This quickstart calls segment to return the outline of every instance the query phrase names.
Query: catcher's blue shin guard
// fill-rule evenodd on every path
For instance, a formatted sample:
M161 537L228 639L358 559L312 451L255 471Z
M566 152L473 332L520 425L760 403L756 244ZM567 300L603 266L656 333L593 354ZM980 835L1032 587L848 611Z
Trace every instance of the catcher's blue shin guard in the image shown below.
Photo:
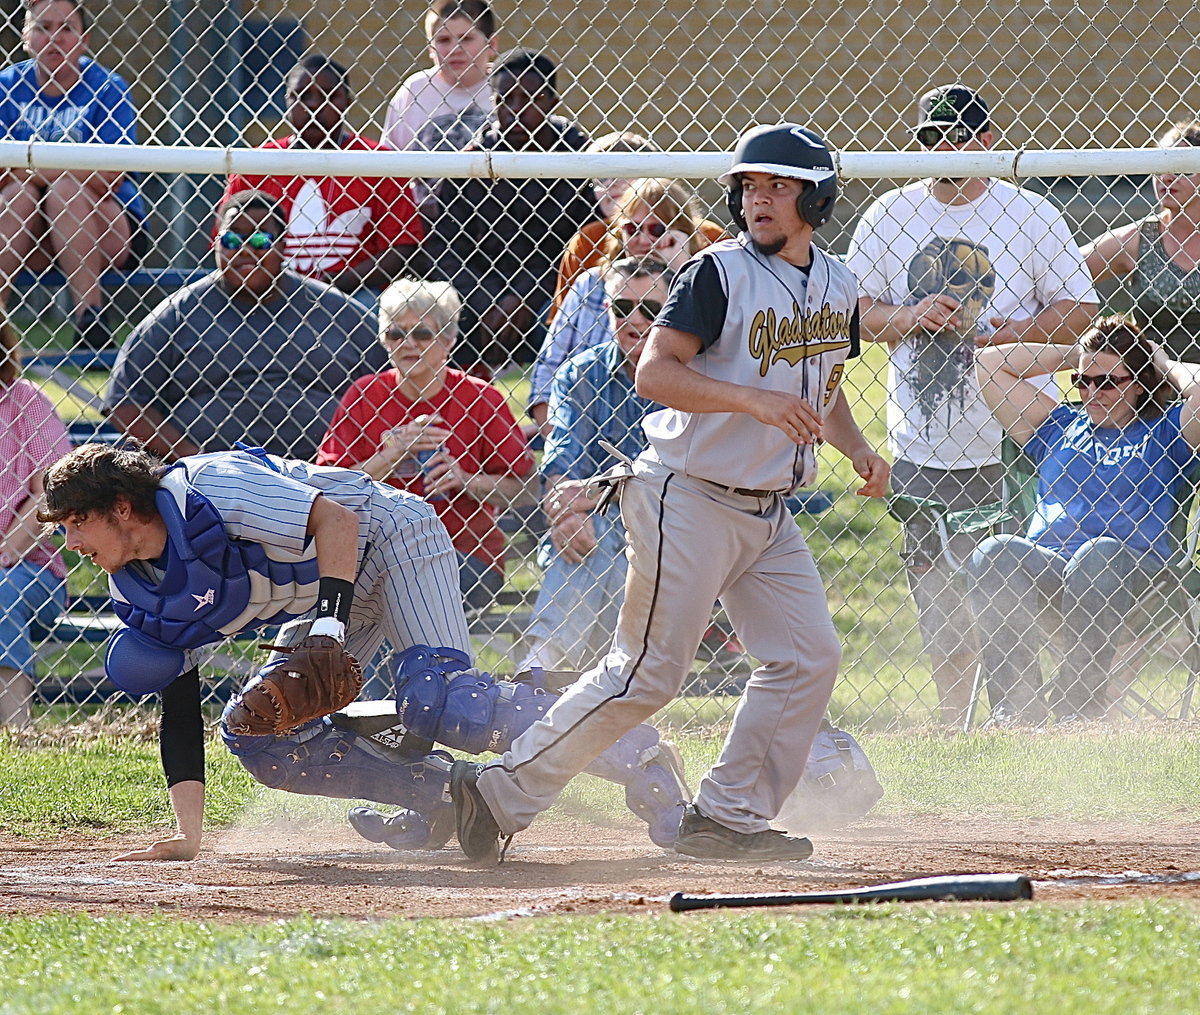
M456 649L415 646L400 654L396 677L396 711L402 733L472 753L507 751L513 739L540 719L559 697L527 684L499 680L487 673L470 667L468 658ZM649 835L656 844L669 848L675 840L685 805L690 799L678 753L672 745L661 743L657 730L643 723L618 740L584 770L589 773L625 786L627 806L649 825Z
M670 742L662 741L657 730L648 724L640 724L632 729L597 757L585 770L589 774L624 785L626 805L648 825L648 833L652 841L664 848L673 848L685 807L692 797L686 782L684 767L677 748Z
M296 793L354 799L361 798L399 806L413 813L389 832L387 843L397 849L440 848L453 828L453 807L448 794L450 755L441 751L422 756L406 754L338 724L341 713L336 714L307 724L290 735L278 737L235 736L222 729L223 742L255 779L268 787Z

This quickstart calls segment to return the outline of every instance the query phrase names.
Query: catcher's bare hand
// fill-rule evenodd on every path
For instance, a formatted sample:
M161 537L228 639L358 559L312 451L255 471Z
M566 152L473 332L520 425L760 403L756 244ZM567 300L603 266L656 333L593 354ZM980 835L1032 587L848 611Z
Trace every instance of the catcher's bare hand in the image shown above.
M171 838L157 841L147 848L133 851L113 857L113 862L152 860L189 861L197 857L200 846L199 840L190 840L182 834L177 834Z
M363 679L361 665L335 638L325 635L310 635L288 652L288 658L272 668L266 675L246 688L226 718L226 728L235 735L279 735L344 707L356 698L361 690Z

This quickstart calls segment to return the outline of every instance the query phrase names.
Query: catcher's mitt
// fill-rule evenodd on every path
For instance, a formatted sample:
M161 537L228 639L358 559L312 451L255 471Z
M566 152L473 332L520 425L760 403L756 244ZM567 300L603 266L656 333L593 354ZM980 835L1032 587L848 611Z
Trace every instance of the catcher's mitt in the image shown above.
M292 649L276 649L290 653L287 658L274 667L264 677L247 688L226 718L226 727L234 735L277 735L338 710L355 700L362 687L363 675L360 664L335 638L311 634Z

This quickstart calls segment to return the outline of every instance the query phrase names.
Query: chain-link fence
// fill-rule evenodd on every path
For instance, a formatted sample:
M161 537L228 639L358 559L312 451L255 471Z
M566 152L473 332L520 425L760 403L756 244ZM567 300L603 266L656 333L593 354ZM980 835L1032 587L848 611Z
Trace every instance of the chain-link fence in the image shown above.
M1120 12L1103 4L933 4L891 11L861 3L739 10L720 5L562 3L493 11L465 0L432 17L424 4L168 2L93 9L94 24L69 0L7 5L0 27L0 140L214 148L264 146L263 158L234 173L126 172L85 156L62 168L44 145L0 178L0 280L25 381L6 380L1 406L7 425L0 721L55 721L121 698L103 678L104 646L117 624L89 544L41 543L30 514L43 470L71 444L134 435L168 459L245 442L284 456L358 469L433 502L459 554L461 590L480 664L498 672L583 670L605 651L623 590L624 538L615 509L580 482L613 463L599 439L636 456L648 404L633 391L631 361L686 260L734 232L722 189L696 153L729 151L748 125L789 120L814 126L841 153L1172 147L1198 144L1191 99L1200 13L1188 5ZM846 655L832 714L857 725L1118 716L1188 716L1199 658L1188 518L1191 502L1190 374L1170 372L1171 399L1154 389L1166 367L1118 329L1076 352L1098 310L1130 310L1172 357L1200 362L1200 175L1143 173L1085 172L1020 180L935 175L918 183L845 172L833 220L818 235L860 278L863 353L846 372L845 390L868 440L896 463L891 500L862 503L849 465L824 449L822 478L787 501L819 562ZM374 154L380 146L487 155L585 152L568 177L550 155L529 169L412 180L322 167L322 152ZM717 606L686 685L688 722L727 718L755 663ZM227 641L204 667L211 700L222 700L255 670L256 641ZM582 169L624 156L669 151L652 172L616 177ZM1059 408L1054 376L1080 375L1079 406ZM1022 339L1064 351L994 356L992 346ZM964 84L917 107L931 87Z

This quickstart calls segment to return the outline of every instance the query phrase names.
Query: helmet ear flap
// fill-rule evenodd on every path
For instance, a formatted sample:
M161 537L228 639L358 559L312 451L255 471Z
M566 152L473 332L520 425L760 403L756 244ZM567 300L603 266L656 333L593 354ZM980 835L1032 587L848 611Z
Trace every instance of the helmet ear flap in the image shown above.
M743 187L740 181L736 179L726 192L726 204L732 220L737 227L739 231L747 231L748 225L742 207Z
M831 216L838 194L837 179L830 179L816 183L807 183L797 201L797 211L803 221L815 229L825 224Z

